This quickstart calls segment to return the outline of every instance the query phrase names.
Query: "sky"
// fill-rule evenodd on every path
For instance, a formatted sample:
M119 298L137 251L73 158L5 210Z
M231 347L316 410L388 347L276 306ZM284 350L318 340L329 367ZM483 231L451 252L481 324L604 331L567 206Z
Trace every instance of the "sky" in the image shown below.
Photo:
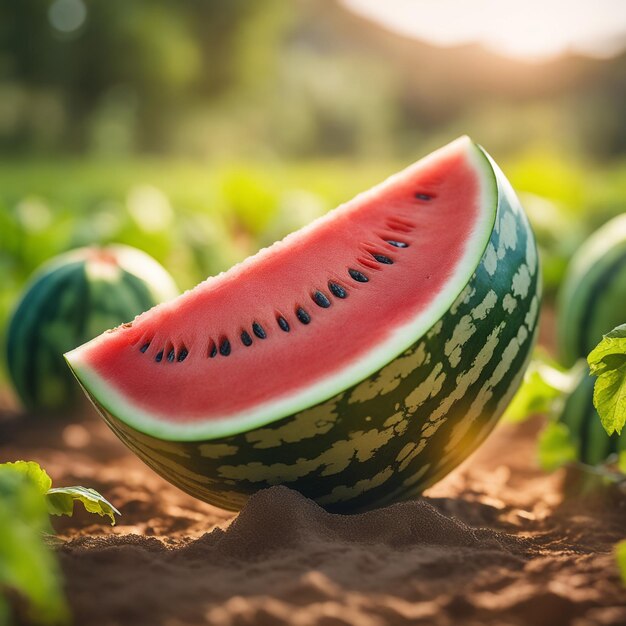
M540 61L567 52L575 52L592 56L610 56L626 49L626 0L513 0L341 0L350 10L379 23L390 30L436 45L451 46L477 42L502 55L530 61Z

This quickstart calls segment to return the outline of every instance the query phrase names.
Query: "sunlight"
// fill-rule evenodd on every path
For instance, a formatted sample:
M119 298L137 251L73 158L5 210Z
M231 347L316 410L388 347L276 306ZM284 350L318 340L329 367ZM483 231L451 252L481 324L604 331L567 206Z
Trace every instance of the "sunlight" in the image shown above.
M393 31L437 45L452 46L477 42L502 55L529 60L540 60L571 52L601 57L616 54L626 47L626 2L622 0L597 0L593 2L582 0L527 0L521 3L516 0L388 0L382 3L377 0L341 0L349 9L380 24Z

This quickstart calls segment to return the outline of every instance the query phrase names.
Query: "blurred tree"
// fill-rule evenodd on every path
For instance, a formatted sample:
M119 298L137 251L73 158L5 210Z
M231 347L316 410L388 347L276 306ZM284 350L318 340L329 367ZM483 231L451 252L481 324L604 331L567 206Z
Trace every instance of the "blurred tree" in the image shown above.
M626 129L623 112L626 108L626 56L605 60L568 56L536 65L502 58L477 46L442 49L399 36L347 11L338 0L267 0L261 4L246 0L134 0L128 3L110 0L0 0L0 153L69 151L120 154L135 152L175 152L189 155L246 158L360 155L379 158L415 156L417 142L428 141L422 151L460 132L469 132L491 145L497 156L542 144L558 146L564 152L583 150L603 159L626 152Z
M6 92L8 86L17 86L26 97L44 93L61 104L65 112L63 141L66 146L80 150L89 146L90 125L115 131L116 125L126 128L137 148L150 150L161 147L166 140L171 124L194 94L215 95L232 83L231 49L237 34L237 28L255 6L243 0L222 0L178 2L171 0L136 0L131 3L94 0L0 0L0 80ZM31 148L36 142L36 130L28 114L15 115L14 123L3 134L3 146L14 148ZM16 109L22 104L19 98L14 98Z

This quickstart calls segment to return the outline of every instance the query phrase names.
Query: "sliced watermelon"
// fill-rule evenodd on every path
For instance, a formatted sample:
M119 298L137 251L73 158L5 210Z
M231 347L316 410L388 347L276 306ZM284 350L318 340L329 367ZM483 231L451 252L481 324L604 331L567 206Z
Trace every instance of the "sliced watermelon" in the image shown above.
M459 461L489 431L520 378L535 329L539 287L534 242L529 226L508 183L487 155L467 138L461 138L215 278L65 355L79 381L117 433L159 472L202 498L236 509L243 496L266 484L289 483L325 503L349 501L372 489L370 469L359 480L360 444L343 444L384 429L387 443L394 434L394 464L372 465L388 482L394 473L403 474L408 465L427 481ZM443 420L453 407L471 407L485 417L472 442L453 454L438 445L441 463L411 464L424 447L419 432L426 432L432 411ZM354 461L352 489L346 497L328 495L328 485L321 479L333 465L348 467ZM320 418L344 421L336 435L319 434ZM266 457L265 433L275 431L282 453ZM415 433L386 423L396 414L398 424L415 419ZM455 432L459 445L470 428L470 422ZM299 423L308 414L310 421L292 433L289 424ZM284 468L265 471L271 457ZM327 455L317 465L310 461L325 450ZM226 470L221 457L234 457ZM371 446L371 455L383 445Z

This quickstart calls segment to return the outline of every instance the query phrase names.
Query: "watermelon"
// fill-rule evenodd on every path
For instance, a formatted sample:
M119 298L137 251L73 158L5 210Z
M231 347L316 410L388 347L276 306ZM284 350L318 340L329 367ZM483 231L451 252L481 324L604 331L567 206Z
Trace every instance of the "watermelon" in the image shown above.
M599 342L604 334L626 321L626 213L616 217L605 224L593 234L580 248L571 260L562 286L559 292L557 318L558 338L560 357L565 365L570 366L579 358L586 358L589 353Z
M77 392L76 384L63 359L64 352L137 315L158 303L176 296L178 291L170 275L153 259L141 251L122 245L112 245L104 248L92 247L78 249L58 256L42 266L31 279L9 322L7 350L8 370L16 391L24 406L34 412L74 412L83 394Z
M252 492L279 483L300 491L330 510L353 511L413 497L465 459L491 431L521 381L535 336L541 294L534 235L511 187L492 159L468 138L461 138L236 266L179 297L68 353L66 358L78 380L115 433L155 471L194 496L227 509L239 509Z
M626 320L626 219L626 214L622 214L609 221L591 235L572 258L559 294L557 323L560 355L563 362L569 365L587 356L605 334ZM615 434L609 437L603 427L593 403L594 379L585 367L573 391L565 400L558 420L567 426L577 450L577 460L590 465L596 465L604 462L613 454L626 448L626 437Z
M586 368L581 374L573 390L566 398L558 420L567 426L577 452L577 458L580 462L590 465L597 465L606 462L610 456L626 450L626 432L621 436L615 433L610 437L605 430L593 402L594 385L596 378L591 375Z

